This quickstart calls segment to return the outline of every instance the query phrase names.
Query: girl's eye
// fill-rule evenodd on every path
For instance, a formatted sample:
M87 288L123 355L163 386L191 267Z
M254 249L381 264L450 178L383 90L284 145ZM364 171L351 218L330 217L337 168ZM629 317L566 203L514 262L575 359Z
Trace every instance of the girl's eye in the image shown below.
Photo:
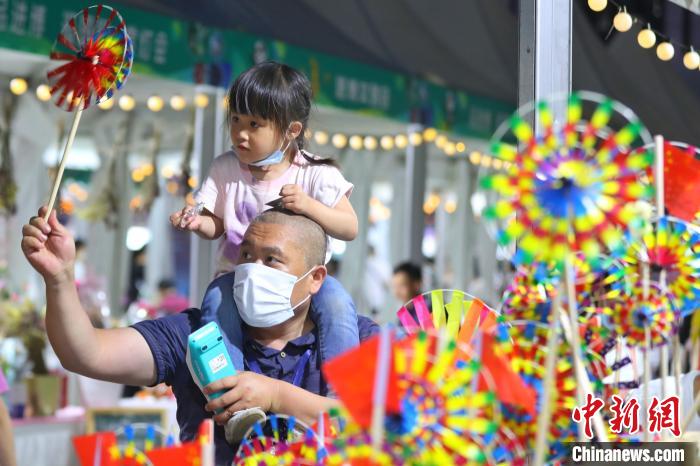
M275 258L271 256L270 256L267 258L267 262L277 262L279 261Z
M234 115L231 119L232 122L237 123L239 121L239 117L235 116Z
M259 127L258 123L254 121L252 121L251 120L250 125L252 128L256 128Z

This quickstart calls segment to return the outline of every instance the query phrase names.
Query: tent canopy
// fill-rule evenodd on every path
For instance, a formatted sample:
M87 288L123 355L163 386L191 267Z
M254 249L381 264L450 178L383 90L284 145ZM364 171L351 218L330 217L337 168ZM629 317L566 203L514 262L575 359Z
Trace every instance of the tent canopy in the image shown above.
M439 83L511 102L517 103L518 49L517 0L475 0L467 2L455 2L451 0L396 0L377 2L358 0L331 2L323 0L301 0L294 2L282 0L208 0L196 3L185 0L122 0L122 3L216 27L240 29L339 56L427 78ZM696 122L700 120L700 72L685 70L678 57L668 64L657 60L653 50L643 50L636 43L636 25L630 33L614 33L606 42L589 19L585 2L575 0L573 24L573 88L598 91L621 101L635 110L652 132L664 134L668 138L700 145L700 133ZM675 4L666 2L663 28L678 41L693 39L693 26L700 26L700 18L692 15L685 36L679 31L688 12Z

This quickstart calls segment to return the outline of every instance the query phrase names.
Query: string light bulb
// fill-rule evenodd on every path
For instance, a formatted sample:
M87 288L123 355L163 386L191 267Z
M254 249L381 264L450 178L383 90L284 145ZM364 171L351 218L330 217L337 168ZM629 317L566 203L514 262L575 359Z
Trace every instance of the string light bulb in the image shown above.
M316 131L314 134L314 138L315 142L319 145L325 145L329 142L329 138L328 134L322 131Z
M169 102L172 109L176 111L180 111L184 109L186 106L186 101L184 97L180 95L175 95L171 97Z
M36 91L36 95L39 100L43 102L50 100L51 96L50 90L49 86L45 84L42 84L37 87Z
M357 135L354 135L350 137L349 142L350 147L354 150L361 150L363 141L361 136Z
M398 134L395 138L395 144L397 148L402 149L406 148L408 144L408 139L406 135L402 134Z
M148 108L153 112L158 112L162 110L164 106L164 102L162 98L159 96L155 95L148 98L146 103Z
M675 53L673 45L669 41L664 41L658 45L656 50L657 56L660 60L664 61L668 61L672 59Z
M195 105L199 108L205 108L208 106L209 102L209 98L206 94L202 93L197 93L195 96L194 101Z
M626 32L632 27L633 21L631 15L627 12L626 7L622 7L615 16L613 22L614 27L620 32Z
M599 12L604 10L607 6L607 0L588 0L588 5L590 9L596 12Z
M456 147L455 143L449 142L444 146L444 151L447 156L454 156L456 152Z
M333 135L331 141L334 147L338 149L343 149L347 144L347 138L344 134L338 133Z
M462 142L458 142L455 147L457 152L460 153L461 153L465 152L466 148L466 145Z
M443 149L446 144L447 144L448 140L448 138L444 135L440 135L436 138L435 143L435 144L439 149Z
M109 110L113 108L115 99L114 98L110 98L108 99L103 101L98 104L98 107L102 110Z
M26 80L22 78L15 78L10 81L9 87L12 93L19 96L26 92L28 88L28 84Z
M409 141L413 146L417 146L421 144L423 140L423 139L420 133L414 133L416 132L409 134Z
M423 132L423 138L426 142L430 142L434 141L437 136L437 131L436 129L431 127L432 128L426 128Z
M374 151L378 146L378 142L376 138L372 136L366 136L363 141L365 149L370 151Z
M380 142L380 146L385 150L391 150L394 146L394 138L390 136L386 135L381 137Z
M700 64L700 54L697 53L692 46L691 46L689 51L685 53L683 58L683 62L686 68L690 70L696 70Z
M128 112L134 109L135 105L135 101L133 97L129 95L124 95L119 98L119 99L118 103L120 108L124 111Z
M643 29L638 33L637 38L638 44L643 48L648 49L654 46L656 42L656 35L649 25L647 23L647 27Z

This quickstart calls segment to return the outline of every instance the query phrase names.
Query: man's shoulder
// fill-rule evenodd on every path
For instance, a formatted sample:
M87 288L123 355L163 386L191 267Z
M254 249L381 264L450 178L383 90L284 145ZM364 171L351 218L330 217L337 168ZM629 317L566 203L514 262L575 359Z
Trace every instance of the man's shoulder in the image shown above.
M155 336L166 336L170 339L180 337L185 343L189 334L201 326L201 310L197 308L190 308L178 313L172 314L152 320L146 320L137 323L131 326L142 333L146 332Z
M360 341L367 339L379 332L379 325L369 317L361 315L358 315L358 330Z

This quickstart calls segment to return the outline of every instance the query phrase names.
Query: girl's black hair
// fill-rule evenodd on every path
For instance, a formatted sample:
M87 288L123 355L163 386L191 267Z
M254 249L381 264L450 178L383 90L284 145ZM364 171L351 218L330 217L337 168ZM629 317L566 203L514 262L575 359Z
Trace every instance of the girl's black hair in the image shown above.
M254 66L238 76L232 85L228 93L228 115L229 123L234 113L253 116L272 121L280 131L284 131L295 121L302 122L302 129L295 142L299 150L303 150L305 143L305 135L311 110L312 92L310 82L304 74L287 65L271 61L267 61ZM302 155L312 164L338 166L333 159L325 158L312 158L302 151Z

